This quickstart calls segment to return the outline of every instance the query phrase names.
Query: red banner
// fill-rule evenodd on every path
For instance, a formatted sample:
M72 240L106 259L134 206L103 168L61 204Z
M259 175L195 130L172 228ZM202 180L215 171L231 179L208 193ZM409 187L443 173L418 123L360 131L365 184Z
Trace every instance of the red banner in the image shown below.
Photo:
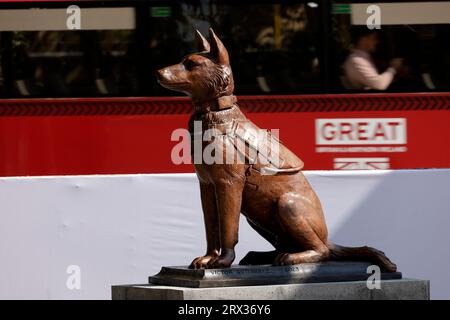
M180 142L170 140L175 129L186 128L189 115L186 111L189 107L185 99L175 98L172 105L170 98L152 100L165 105L166 109L149 112L139 98L119 99L16 100L0 102L0 176L106 174L159 173L192 172L194 168L189 164L175 165L171 158L172 149ZM447 93L443 102L435 95L430 95L430 104L440 102L437 108L414 105L407 110L377 111L349 111L307 112L295 110L284 112L264 112L246 111L248 117L263 129L279 129L280 139L305 162L305 170L450 168L450 113ZM281 107L296 104L284 96L285 105L279 100L271 101ZM350 96L332 96L342 105ZM400 97L394 97L397 104L402 102ZM386 95L385 103L389 104L390 96ZM243 100L243 105L249 104L248 98ZM331 99L330 96L319 96L323 99ZM263 97L254 97L262 103ZM363 99L370 99L370 95L365 95ZM421 95L419 99L425 99L427 95ZM312 96L304 96L313 101Z

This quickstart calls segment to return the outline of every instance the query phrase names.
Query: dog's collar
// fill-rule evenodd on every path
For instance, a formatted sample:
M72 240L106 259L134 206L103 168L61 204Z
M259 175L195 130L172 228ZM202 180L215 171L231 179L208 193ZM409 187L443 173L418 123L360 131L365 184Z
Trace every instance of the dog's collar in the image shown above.
M199 102L194 103L195 113L200 113L212 111L219 111L225 109L231 108L237 101L237 100L236 96L232 95L227 95L229 96L224 96L210 100Z

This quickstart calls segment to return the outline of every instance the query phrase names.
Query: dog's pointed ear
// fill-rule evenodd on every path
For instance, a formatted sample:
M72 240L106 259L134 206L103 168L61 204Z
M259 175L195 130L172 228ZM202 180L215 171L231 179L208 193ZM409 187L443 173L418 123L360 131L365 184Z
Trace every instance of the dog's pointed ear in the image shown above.
M210 41L211 45L211 51L210 49L211 54L220 64L229 65L229 56L227 51L221 40L217 37L212 28L209 28Z
M199 52L209 52L210 50L210 45L208 41L206 39L200 32L199 30L195 30L196 37L198 49Z

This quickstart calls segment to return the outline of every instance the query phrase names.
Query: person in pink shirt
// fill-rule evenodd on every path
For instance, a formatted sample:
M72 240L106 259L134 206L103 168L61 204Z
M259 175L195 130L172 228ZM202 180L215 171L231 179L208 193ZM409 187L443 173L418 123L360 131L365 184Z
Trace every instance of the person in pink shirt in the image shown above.
M351 52L346 59L343 65L344 75L343 83L346 88L352 90L386 90L392 82L398 70L402 64L402 58L396 58L390 61L390 65L384 72L380 73L377 69L371 55L376 50L378 42L378 32L375 30L371 30L366 27L358 27L352 30L352 38L354 46Z

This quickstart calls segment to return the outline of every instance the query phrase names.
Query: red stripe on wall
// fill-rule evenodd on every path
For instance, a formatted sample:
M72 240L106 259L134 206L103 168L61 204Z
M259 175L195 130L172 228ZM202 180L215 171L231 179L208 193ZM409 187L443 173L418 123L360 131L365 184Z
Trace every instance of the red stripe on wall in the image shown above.
M319 112L342 111L378 111L401 110L445 110L450 109L450 93L410 93L406 94L350 94L328 95L302 95L280 96L238 96L238 105L247 112ZM186 97L172 97L144 98L132 97L130 98L81 98L39 99L8 99L0 100L0 117L21 116L81 116L130 115L179 114L191 114L192 106L190 100Z

